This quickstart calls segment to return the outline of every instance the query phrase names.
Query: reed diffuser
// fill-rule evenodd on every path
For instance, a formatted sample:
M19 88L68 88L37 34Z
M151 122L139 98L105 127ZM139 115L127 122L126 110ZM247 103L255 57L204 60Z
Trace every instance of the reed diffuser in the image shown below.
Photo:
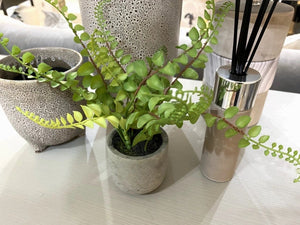
M215 72L220 66L230 64L232 68L232 73L236 73L241 74L247 71L250 66L262 75L262 78L257 92L257 96L252 110L250 115L252 119L249 126L257 124L260 118L268 92L273 82L277 69L279 56L291 23L294 14L294 10L291 6L281 2L270 1L254 0L251 8L251 1L236 1L236 11L233 7L225 19L218 37L218 45L213 47L214 52L209 55L208 63L204 71L204 79L205 84L213 88L215 81ZM245 18L249 18L250 14L250 23L246 23ZM240 33L243 38L237 34ZM242 27L243 21L245 26Z
M242 21L239 26L240 0L236 0L235 8L232 56L232 64L219 67L216 73L214 89L214 102L210 109L211 114L218 116L223 116L225 110L233 106L237 107L239 111L235 117L231 118L227 118L229 122L233 122L239 117L245 115L249 116L254 103L259 84L261 80L261 76L259 72L249 67L266 29L278 1L276 0L270 3L270 0L263 0L258 13L251 34L249 30L253 0L246 0ZM238 147L238 143L242 136L238 135L227 138L224 129L220 129L217 124L214 126L207 128L200 165L202 173L209 179L218 182L225 182L231 180L235 170L240 150ZM271 7L265 20L263 20L269 3ZM240 30L239 35L237 30Z
M240 0L236 0L235 9L234 32L233 44L232 55L231 74L238 77L247 75L247 72L260 43L266 29L276 6L279 0L275 0L270 4L272 4L271 8L263 25L259 33L259 29L262 24L265 13L270 2L270 0L263 0L260 6L260 8L249 39L248 38L249 27L251 15L253 0L247 0L245 6L243 18L239 36L239 40L237 44L238 23L239 19Z

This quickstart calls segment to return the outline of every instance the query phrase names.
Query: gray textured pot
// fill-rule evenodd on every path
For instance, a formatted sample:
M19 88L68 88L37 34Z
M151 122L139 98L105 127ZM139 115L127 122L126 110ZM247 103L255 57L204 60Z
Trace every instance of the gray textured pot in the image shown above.
M129 0L124 1L116 0L113 0L104 7L104 16L107 22L108 28L116 37L120 43L119 47L123 49L127 54L129 53L133 55L134 59L144 59L148 56L150 56L163 46L166 46L168 50L168 57L173 58L177 56L177 50L174 46L178 45L180 26L182 4L182 0ZM97 22L94 13L95 6L99 0L79 0L82 20L83 24L90 33L96 28Z
M145 194L150 192L158 188L163 181L166 175L167 167L168 137L165 131L162 129L162 134L163 142L160 148L155 152L151 154L144 156L131 156L125 155L121 153L113 147L112 142L112 138L116 130L114 130L107 136L106 145L107 157L108 165L108 169L112 177L114 182L118 188L127 193L134 194Z
M59 118L76 110L81 112L81 108L79 104L72 101L72 94L67 91L62 92L59 89L51 88L48 83L39 83L35 80L13 80L14 77L19 75L0 70L0 102L2 107L5 112L7 117L14 128L20 135L31 144L36 152L42 151L48 146L61 144L84 134L85 130L75 129L67 129L55 130L41 127L28 119L16 110L16 106L20 107L22 110L26 110L34 113L45 119L52 119ZM54 67L59 67L68 68L67 73L76 70L82 62L82 58L80 54L74 50L63 48L38 48L26 50L26 51L30 51L36 58L37 63L42 61ZM0 63L8 65L16 65L15 61L10 55L0 60Z

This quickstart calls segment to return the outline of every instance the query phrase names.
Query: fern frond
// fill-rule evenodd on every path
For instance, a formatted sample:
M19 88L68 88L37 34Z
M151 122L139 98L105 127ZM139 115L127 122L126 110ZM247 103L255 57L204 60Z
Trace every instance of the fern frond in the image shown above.
M107 124L106 125L106 121L108 121L114 125L116 126L118 125L118 121L115 117L111 116L106 117L106 118L102 116L98 116L92 117L85 119L84 118L81 112L77 111L73 111L73 115L68 113L66 116L66 118L62 117L59 120L58 118L47 120L31 112L25 111L23 111L20 107L16 107L17 110L23 115L35 123L43 127L51 129L73 129L78 128L83 129L87 127L93 128L94 124L95 123L102 127L106 128Z
M261 131L261 126L257 125L252 127L246 132L242 128L246 128L250 121L249 116L239 116L235 121L233 125L228 119L233 117L237 115L238 111L237 107L231 107L226 109L223 117L217 115L213 115L209 113L205 113L204 116L205 121L208 127L212 127L216 124L218 130L227 129L225 135L228 138L240 133L239 134L243 135L238 144L238 148L244 148L248 146L255 150L263 150L265 156L277 157L280 159L282 159L296 167L296 171L298 175L298 177L294 179L294 182L300 182L300 151L294 150L290 147L284 148L284 146L274 142L269 144L265 144L269 141L270 135L260 135Z

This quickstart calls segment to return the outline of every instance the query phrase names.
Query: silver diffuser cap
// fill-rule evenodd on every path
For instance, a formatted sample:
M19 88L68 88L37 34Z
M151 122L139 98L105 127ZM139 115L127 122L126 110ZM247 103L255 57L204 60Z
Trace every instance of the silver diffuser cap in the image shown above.
M216 76L214 90L214 103L224 109L234 106L238 107L240 111L245 111L251 109L254 103L256 96L257 91L261 78L261 76L259 72L253 69L249 68L247 75L242 78L244 79L234 79L230 73L230 64L225 66L220 66L216 72Z

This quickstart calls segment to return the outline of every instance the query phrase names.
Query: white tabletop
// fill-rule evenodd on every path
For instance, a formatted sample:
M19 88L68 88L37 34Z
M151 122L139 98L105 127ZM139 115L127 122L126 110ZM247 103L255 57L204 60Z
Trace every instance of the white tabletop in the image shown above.
M15 132L0 108L0 224L7 225L38 225L78 225L136 225L197 225L201 224L236 225L274 224L279 225L289 225L300 224L300 184L293 184L292 181L296 176L295 168L282 160L264 156L263 152L246 149L242 154L235 176L229 183L216 183L208 180L202 176L199 167L204 131L204 123L201 119L194 127L186 123L182 129L171 127L166 128L170 139L169 156L169 166L167 176L160 188L151 194L136 196L125 194L116 188L107 172L104 147L105 130L98 128L87 130L87 135L60 146L51 147L42 153L34 153L30 146ZM299 149L300 101L300 95L270 90L261 120L264 134L271 134L271 139L280 143ZM185 85L190 85L192 81L187 81Z

